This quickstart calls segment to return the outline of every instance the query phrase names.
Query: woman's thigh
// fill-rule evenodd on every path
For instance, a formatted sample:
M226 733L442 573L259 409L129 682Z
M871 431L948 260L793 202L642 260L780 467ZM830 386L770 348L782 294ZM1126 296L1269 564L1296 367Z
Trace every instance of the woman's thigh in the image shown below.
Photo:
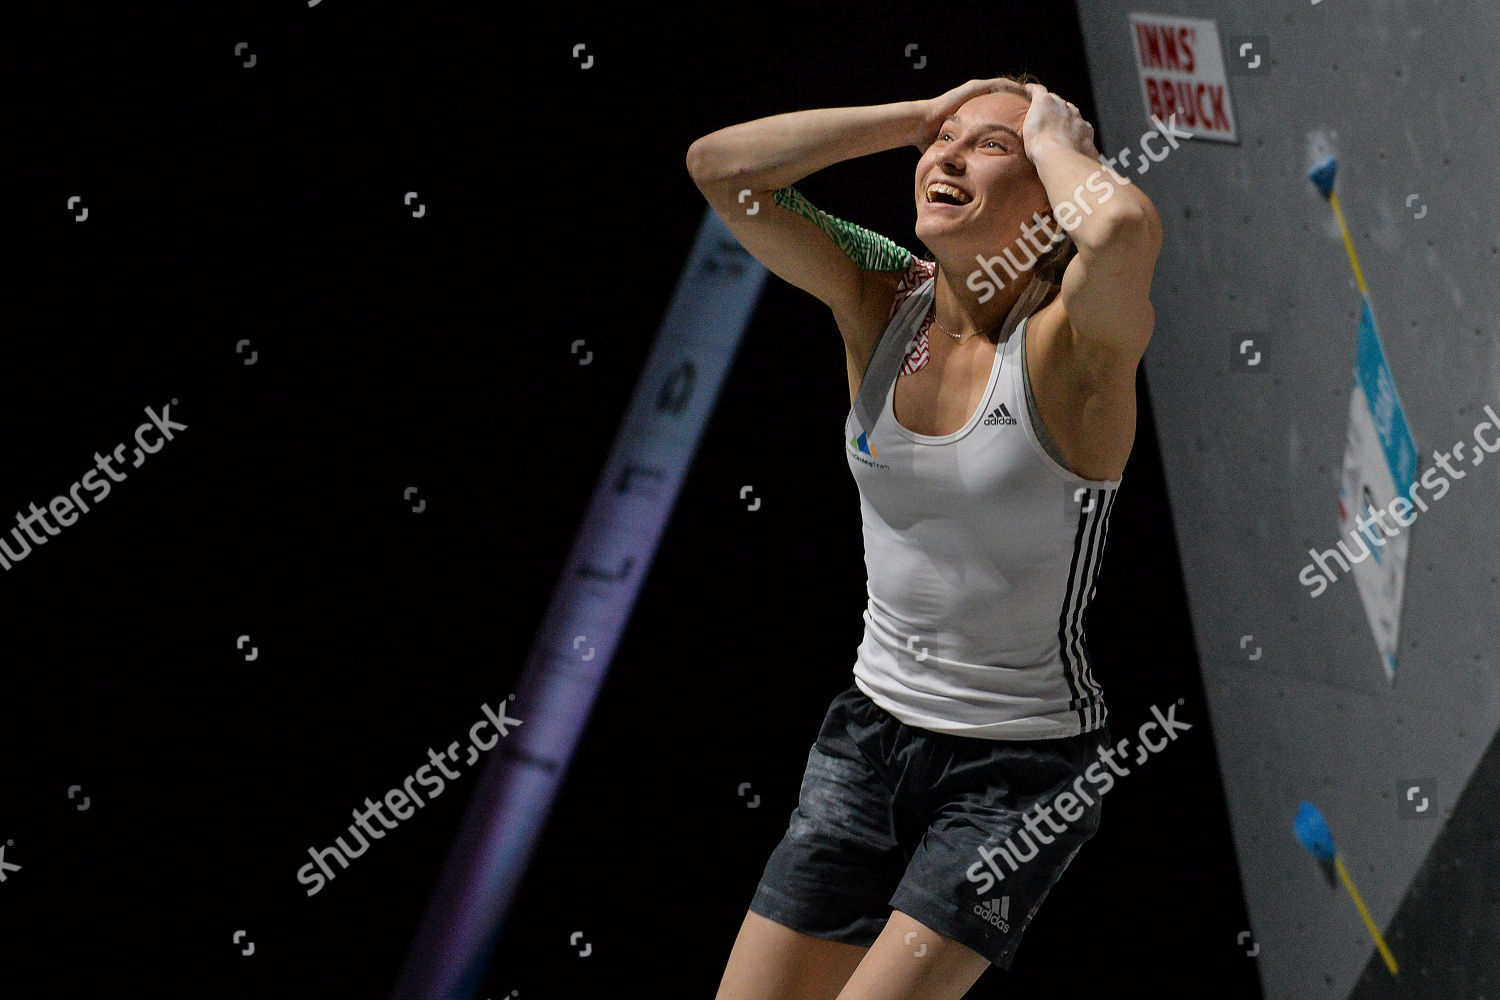
M880 936L838 995L837 1000L961 1000L991 964L987 958L961 943L936 931L900 910L892 913Z
M748 910L733 947L715 1000L835 1000L865 955L870 951L868 947L825 940L787 928Z

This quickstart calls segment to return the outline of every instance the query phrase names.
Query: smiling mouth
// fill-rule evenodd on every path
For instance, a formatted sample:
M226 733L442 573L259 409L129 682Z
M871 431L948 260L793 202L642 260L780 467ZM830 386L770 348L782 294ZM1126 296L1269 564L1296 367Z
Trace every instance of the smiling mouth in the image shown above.
M930 204L944 204L958 206L964 205L972 201L972 197L964 191L953 186L940 182L936 182L928 185L926 192L926 201Z

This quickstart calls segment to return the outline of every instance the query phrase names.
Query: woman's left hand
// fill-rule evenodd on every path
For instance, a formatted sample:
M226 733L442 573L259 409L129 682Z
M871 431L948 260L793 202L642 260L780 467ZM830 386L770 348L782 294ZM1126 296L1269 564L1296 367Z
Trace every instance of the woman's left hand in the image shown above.
M1094 145L1094 130L1091 124L1083 120L1077 107L1039 84L1025 84L1031 95L1032 102L1022 126L1022 138L1028 157L1035 163L1035 152L1045 139L1054 139L1092 159L1099 160L1102 155Z

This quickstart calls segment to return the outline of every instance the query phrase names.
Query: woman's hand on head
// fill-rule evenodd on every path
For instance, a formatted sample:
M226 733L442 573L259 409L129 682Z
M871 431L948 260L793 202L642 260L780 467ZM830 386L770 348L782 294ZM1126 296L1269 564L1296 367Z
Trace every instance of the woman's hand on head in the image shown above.
M1028 157L1035 161L1035 152L1042 142L1052 139L1094 160L1100 160L1101 154L1094 144L1094 127L1083 119L1077 107L1039 84L1025 84L1031 95L1031 105L1022 126L1022 138Z
M916 148L924 152L940 132L944 121L971 99L990 93L1011 90L1015 85L1014 81L1002 78L971 80L937 97L923 102L923 132L913 142Z

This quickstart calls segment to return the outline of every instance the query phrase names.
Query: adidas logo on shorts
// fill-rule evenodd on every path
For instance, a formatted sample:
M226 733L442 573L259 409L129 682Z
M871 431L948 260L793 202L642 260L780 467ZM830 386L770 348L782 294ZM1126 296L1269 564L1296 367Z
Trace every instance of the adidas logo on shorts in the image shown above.
M1002 403L983 420L984 426L992 426L1000 424L1013 425L1017 423L1016 419L1012 417L1006 406Z
M975 904L973 912L1003 932L1008 934L1010 927L1008 920L1009 906L1009 897L1005 896L998 899L993 899L983 904Z

